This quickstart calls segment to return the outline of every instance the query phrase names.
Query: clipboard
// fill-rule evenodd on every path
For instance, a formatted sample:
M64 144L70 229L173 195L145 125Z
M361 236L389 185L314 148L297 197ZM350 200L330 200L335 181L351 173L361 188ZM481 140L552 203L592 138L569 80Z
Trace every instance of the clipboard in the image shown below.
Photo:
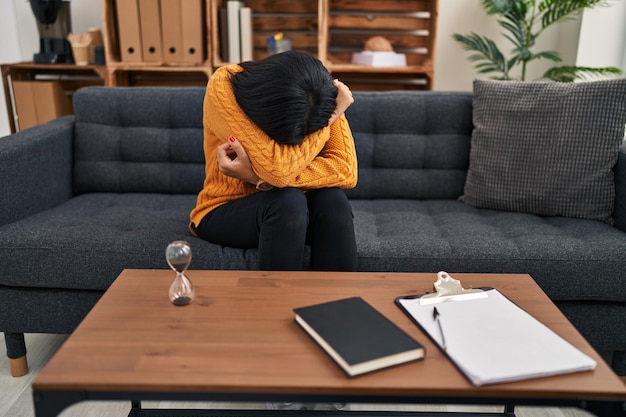
M476 386L516 381L591 370L595 368L596 362L511 301L496 289L488 287L464 290L460 282L444 271L440 271L435 286L436 292L419 296L401 296L394 299L397 305L442 351L461 372Z

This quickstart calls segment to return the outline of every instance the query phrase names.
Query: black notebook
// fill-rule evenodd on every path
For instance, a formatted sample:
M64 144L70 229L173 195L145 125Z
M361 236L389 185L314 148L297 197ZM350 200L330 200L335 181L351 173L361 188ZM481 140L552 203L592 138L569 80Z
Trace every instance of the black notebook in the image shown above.
M424 358L424 347L375 309L360 297L353 297L295 309L296 320L309 334L344 370L349 376L354 376L414 360Z

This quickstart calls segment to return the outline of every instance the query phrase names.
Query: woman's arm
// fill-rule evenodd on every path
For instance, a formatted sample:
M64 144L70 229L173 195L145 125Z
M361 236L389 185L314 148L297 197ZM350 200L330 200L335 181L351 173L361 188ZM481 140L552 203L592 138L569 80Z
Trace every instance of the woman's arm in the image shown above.
M358 165L354 140L347 119L342 114L339 119L331 126L330 138L326 143L322 151L299 175L295 176L288 186L296 187L304 189L310 189L331 187L352 188L356 185L358 177Z
M257 176L277 187L286 187L322 152L330 134L329 126L306 137L301 145L280 145L268 136L244 114L236 102L230 81L230 73L241 70L237 65L219 68L211 77L207 86L208 92L204 105L205 127L211 129L215 135L227 143L227 138L233 136L240 142L252 163L252 167Z
M257 184L260 179L253 170L247 154L239 141L238 141L232 135L229 139L229 142L219 145L217 149L217 161L219 171L225 175L238 179L251 184Z
M342 82L335 78L334 83L338 90L336 102L337 102L336 108L331 117L329 121L329 125L332 125L340 116L344 114L347 109L354 101L351 90Z
M330 129L330 134L320 153L299 173L290 177L283 186L289 186L307 189L331 187L353 188L356 184L358 177L358 165L353 137L347 120L343 114L354 101L351 90L343 83L335 78L334 83L338 90L336 101L336 108L329 121ZM272 184L272 180L264 177L260 174L262 178Z

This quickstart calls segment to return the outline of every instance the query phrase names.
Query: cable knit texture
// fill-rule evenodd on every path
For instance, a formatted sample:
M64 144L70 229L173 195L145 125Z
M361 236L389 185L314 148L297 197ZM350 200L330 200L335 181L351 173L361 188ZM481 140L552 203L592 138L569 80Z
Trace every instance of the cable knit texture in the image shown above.
M218 69L209 79L204 101L204 152L206 164L206 175L203 187L198 196L196 206L190 214L191 225L197 226L206 214L217 207L230 201L257 192L254 185L222 174L219 170L217 162L217 147L228 140L231 135L237 138L247 152L254 171L260 178L276 187L295 187L305 190L329 187L354 188L357 181L357 160L354 141L347 119L343 115L331 125L306 136L301 145L286 145L277 143L266 134L253 122L249 119L238 105L230 82L231 74L244 70L238 65L230 65Z

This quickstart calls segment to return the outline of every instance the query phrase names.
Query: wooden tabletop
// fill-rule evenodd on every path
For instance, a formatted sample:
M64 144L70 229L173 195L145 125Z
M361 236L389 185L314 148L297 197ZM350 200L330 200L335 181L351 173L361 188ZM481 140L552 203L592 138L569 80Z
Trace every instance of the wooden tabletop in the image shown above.
M475 388L393 302L397 296L423 293L432 289L437 274L402 273L271 272L255 271L188 271L187 275L196 287L196 297L191 305L176 307L168 300L168 289L175 273L167 270L125 270L33 382L33 391L172 392L242 394L260 393L279 394L336 394L364 397L369 403L378 396L461 396L528 398L626 398L626 387L528 275L476 274L451 274L466 287L493 286L599 363L594 371ZM344 298L359 295L426 347L425 359L351 378L294 322L293 308Z

